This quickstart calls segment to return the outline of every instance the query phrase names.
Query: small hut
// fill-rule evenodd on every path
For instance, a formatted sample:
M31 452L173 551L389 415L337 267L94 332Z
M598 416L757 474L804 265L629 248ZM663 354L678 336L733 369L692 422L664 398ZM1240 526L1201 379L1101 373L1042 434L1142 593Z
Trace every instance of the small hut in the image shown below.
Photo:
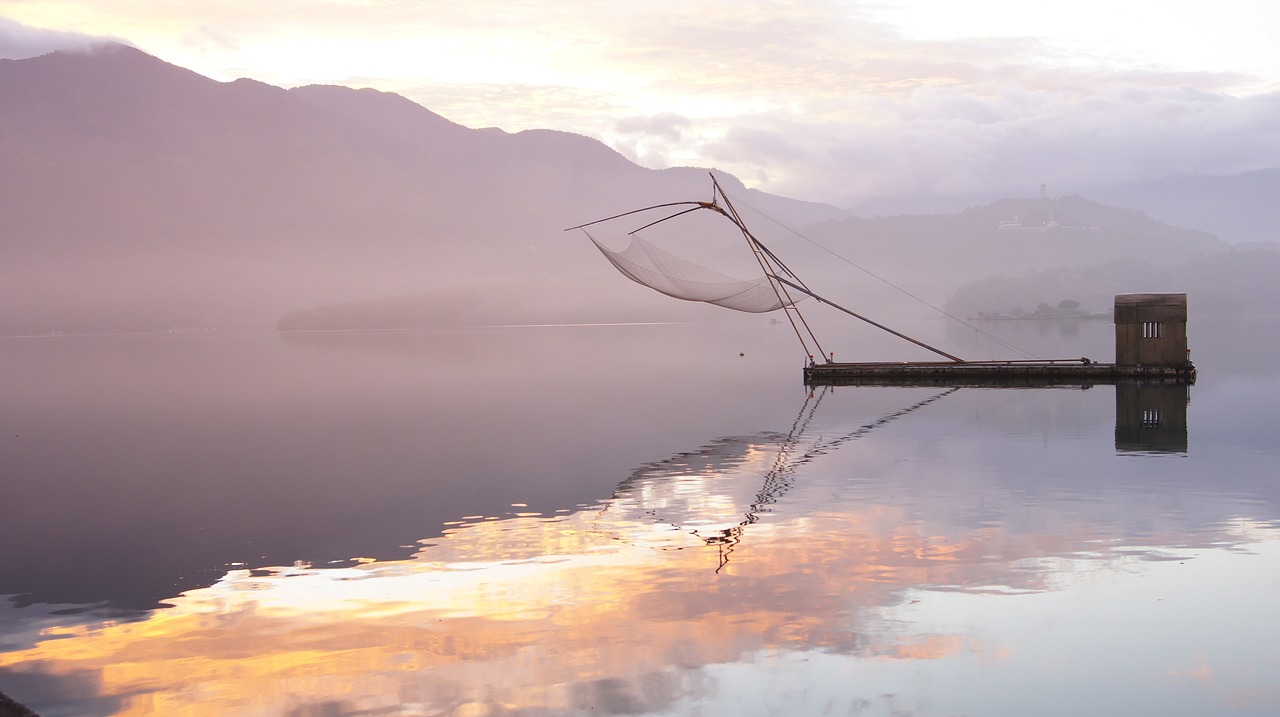
M1116 366L1129 366L1182 367L1190 363L1187 341L1187 298L1185 293L1143 293L1139 294L1120 294L1115 297L1114 316L1116 343Z

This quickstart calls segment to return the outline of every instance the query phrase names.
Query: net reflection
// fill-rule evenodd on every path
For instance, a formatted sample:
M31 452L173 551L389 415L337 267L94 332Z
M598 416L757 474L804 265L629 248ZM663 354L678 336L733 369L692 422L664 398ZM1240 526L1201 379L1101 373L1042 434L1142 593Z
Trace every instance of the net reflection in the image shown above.
M788 433L746 437L723 437L696 451L642 467L620 485L601 513L619 512L630 515L635 520L650 520L695 537L701 542L683 543L674 540L663 549L680 549L698 544L718 547L720 563L716 572L723 568L742 539L745 527L757 523L791 487L796 471L811 460L959 390L955 388L944 390L899 410L892 411L854 429L831 437L805 435L831 385L809 391ZM763 472L760 488L750 498L730 496L725 486L736 487L739 491L751 485L750 479L740 480L741 472ZM761 470L770 455L769 468Z

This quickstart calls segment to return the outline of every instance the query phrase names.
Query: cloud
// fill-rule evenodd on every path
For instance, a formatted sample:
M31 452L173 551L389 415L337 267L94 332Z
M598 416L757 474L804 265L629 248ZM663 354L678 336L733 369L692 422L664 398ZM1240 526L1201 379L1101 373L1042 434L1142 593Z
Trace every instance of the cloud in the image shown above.
M684 131L691 123L691 119L676 114L667 112L651 116L633 116L620 119L615 125L616 131L624 135L638 135L657 138L672 141L679 141L682 137Z
M651 168L661 168L683 163L690 157L681 155L682 151L689 143L685 137L693 122L690 118L670 112L665 112L654 115L625 117L615 122L612 128L601 136L606 143L636 163Z
M466 3L326 0L298 15L291 6L227 0L141 5L134 0L100 0L91 14L64 0L40 0L41 17L75 17L96 32L128 32L165 59L219 79L247 76L283 86L314 83L356 84L400 93L453 120L472 127L498 126L509 131L542 127L593 135L644 166L716 166L768 191L851 206L870 196L903 193L959 193L1034 188L1044 181L1057 190L1194 173L1224 174L1280 165L1280 102L1270 49L1244 21L1227 45L1187 41L1156 24L1110 31L1113 5L1099 1L1049 24L1026 24L987 0L966 6L957 18L989 17L956 30L930 14L930 32L913 31L892 4L863 0L758 0L619 4L569 0L553 5L527 0ZM86 35L48 32L0 20L0 51L26 54L95 41ZM1215 47L1254 57L1249 65L1195 65L1181 58L1202 55ZM1034 35L1067 20L1076 34ZM1159 47L1174 48L1158 56L1143 51Z
M181 45L205 53L241 49L241 43L233 36L227 33L206 25L200 25L185 33L181 39Z
M1145 87L1114 81L1091 89L1035 90L1016 84L984 88L919 86L904 97L863 97L818 122L799 114L766 113L728 119L725 133L698 150L708 159L780 193L851 205L871 196L1029 190L1044 182L1059 190L1201 173L1230 174L1280 165L1280 92L1240 98L1183 87Z
M78 33L43 29L28 26L0 16L0 59L24 59L50 53L56 51L85 51L109 42L122 42L116 39L95 37Z
M396 92L455 122L474 128L499 126L508 131L536 128L560 129L598 137L607 132L613 124L607 117L623 110L613 96L593 90L570 86L510 84L461 83L457 84L409 84L402 86L374 77L344 78L344 84L373 87Z
M896 193L929 194L1025 190L1046 182L1058 190L1196 173L1226 174L1280 165L1280 108L1277 93L1232 94L1257 79L1240 73L1172 69L1111 56L1083 56L1061 41L1022 37L911 40L894 27L831 3L776 2L741 5L727 24L714 9L667 7L663 13L634 13L621 23L626 33L595 26L590 45L592 66L615 72L617 91L597 87L602 102L567 120L645 166L688 164L721 167L766 190L851 206L868 197ZM607 104L615 111L662 109L627 114L607 128L587 117Z

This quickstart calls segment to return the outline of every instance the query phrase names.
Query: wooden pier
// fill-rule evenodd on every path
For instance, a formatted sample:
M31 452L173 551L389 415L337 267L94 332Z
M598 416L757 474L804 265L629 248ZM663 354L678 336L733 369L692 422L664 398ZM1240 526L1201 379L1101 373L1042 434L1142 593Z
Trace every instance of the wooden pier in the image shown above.
M812 363L803 370L806 385L904 385L1033 386L1108 384L1124 382L1194 384L1197 370L1190 360L1187 345L1187 301L1185 293L1117 294L1114 308L1117 363L1101 363L1086 359L994 361L967 361L961 360L924 362Z
M1196 375L1195 366L1189 362L1175 366L1124 365L1077 360L1044 362L991 362L817 363L804 367L804 382L809 385L1033 386L1108 384L1126 382L1194 384Z

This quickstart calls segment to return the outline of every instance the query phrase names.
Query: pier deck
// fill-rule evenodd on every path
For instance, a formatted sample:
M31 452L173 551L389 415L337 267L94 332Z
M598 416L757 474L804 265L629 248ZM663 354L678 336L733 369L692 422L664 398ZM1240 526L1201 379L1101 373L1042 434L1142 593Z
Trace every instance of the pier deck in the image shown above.
M1091 362L994 362L916 362L822 363L805 366L804 380L807 385L871 384L892 385L1064 385L1114 383L1128 381L1181 383L1194 384L1196 369L1190 362L1176 366L1121 365Z

